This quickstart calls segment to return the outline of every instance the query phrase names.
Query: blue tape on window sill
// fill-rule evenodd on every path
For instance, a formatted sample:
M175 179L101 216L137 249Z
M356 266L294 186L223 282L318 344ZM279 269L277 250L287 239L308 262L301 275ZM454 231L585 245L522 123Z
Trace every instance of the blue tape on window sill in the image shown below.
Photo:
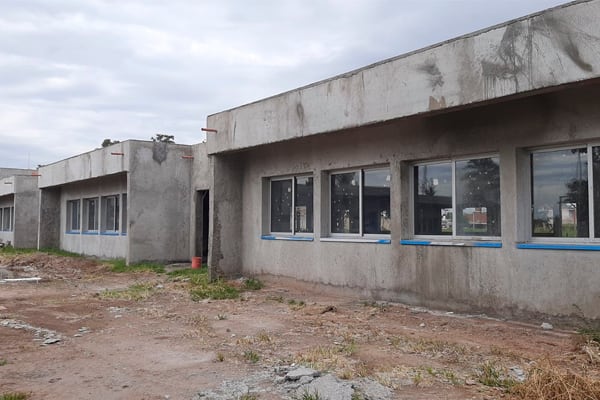
M121 235L117 232L101 232L100 234L104 236L118 236Z
M263 240L276 240L297 241L314 241L313 237L290 236L282 236L266 235L262 235L261 238Z
M100 233L97 231L87 231L82 233L84 235L97 235Z
M595 245L589 244L585 245L569 244L560 244L538 243L520 243L515 246L519 249L525 249L548 250L569 250L592 251L600 251L600 245Z
M468 247L474 247L497 248L502 248L502 243L498 241L470 241L460 242L442 241L420 240L410 240L401 240L400 244L404 245L425 246L435 246Z
M391 244L391 239L377 239L355 238L332 237L323 237L319 239L322 242L336 242L359 243L364 243L385 244Z

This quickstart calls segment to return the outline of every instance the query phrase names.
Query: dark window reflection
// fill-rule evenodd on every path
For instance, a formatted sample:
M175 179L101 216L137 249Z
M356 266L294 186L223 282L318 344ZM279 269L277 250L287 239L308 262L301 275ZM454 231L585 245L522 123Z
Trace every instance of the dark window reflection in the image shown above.
M271 181L271 232L291 232L292 195L292 182L291 178L286 180L281 180Z
M357 172L349 172L351 173L331 174L331 233L359 233L359 196L360 174Z
M593 184L594 182L593 191L594 217L594 229L596 238L600 238L600 147L593 147L592 154Z
M365 234L389 234L391 221L390 216L390 169L383 169L381 170L370 170L364 171L363 202L363 230Z
M451 163L442 163L438 164L423 165L414 167L414 189L415 197L414 201L415 209L415 234L420 235L451 235L453 224L452 199L452 170Z
M296 181L295 192L295 209L294 213L295 217L294 221L295 232L300 233L313 233L313 177L298 177L294 180Z
M587 148L578 148L576 149L560 150L548 152L532 153L531 158L532 190L532 208L533 236L552 237L589 237L589 231L587 153Z
M457 235L466 236L500 236L500 184L499 161L496 157L459 161L455 162L456 190L456 213Z

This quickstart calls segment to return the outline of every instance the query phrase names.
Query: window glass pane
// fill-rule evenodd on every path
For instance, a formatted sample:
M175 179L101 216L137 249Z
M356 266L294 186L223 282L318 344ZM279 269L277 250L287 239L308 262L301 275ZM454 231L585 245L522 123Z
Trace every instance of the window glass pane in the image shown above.
M123 233L127 233L127 212L128 208L127 201L127 195L128 194L124 193L121 195L122 203L122 228L121 232Z
M439 164L422 165L414 167L414 189L415 197L414 201L415 209L415 234L451 235L453 224L452 199L452 168L451 163L441 163Z
M593 147L592 152L593 181L593 193L594 215L594 234L595 238L600 238L600 147Z
M589 237L587 158L587 148L582 148L534 153L531 156L532 190L532 230L533 236L550 237Z
M118 203L118 196L108 196L102 198L102 231L118 231L118 217L119 219L118 210L119 210Z
M331 174L331 233L359 233L359 194L360 176L359 172L349 172L351 173Z
M500 184L499 161L496 157L459 161L455 162L456 196L456 213L457 235L474 236L500 236Z
M391 175L389 169L381 169L377 170L368 170L364 171L363 197L363 233L368 234L389 234L391 229L390 208L390 189Z
M287 179L285 180L281 180L271 181L271 208L270 212L271 216L271 232L291 232L292 194L292 179Z
M9 231L10 229L10 223L11 219L10 214L10 208L8 207L4 207L6 208L3 208L2 229L4 231Z
M294 213L295 217L294 224L295 233L313 233L313 177L297 177L295 180L295 208Z
M67 209L68 217L67 226L68 230L73 231L78 231L80 228L80 213L79 209L80 201L78 200L72 200L67 202Z
M98 219L97 204L97 199L94 198L90 199L84 199L84 230L89 231L98 230L97 223Z

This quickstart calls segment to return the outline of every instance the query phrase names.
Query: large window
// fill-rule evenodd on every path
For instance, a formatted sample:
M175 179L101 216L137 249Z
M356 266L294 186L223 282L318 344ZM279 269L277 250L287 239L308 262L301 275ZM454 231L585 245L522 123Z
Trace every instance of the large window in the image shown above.
M600 238L600 146L581 146L574 148L533 152L530 157L531 169L532 229L532 237L587 238Z
M98 198L88 198L83 200L83 218L84 226L83 228L84 232L98 232Z
M102 232L107 232L111 233L118 232L119 228L119 195L112 195L110 196L105 196L101 198L102 215L102 219L101 228Z
M80 230L80 200L78 199L76 200L71 200L67 201L67 231L76 232Z
M330 174L331 224L330 229L332 234L348 234L360 236L371 234L375 235L390 234L390 185L391 177L389 168L376 168L351 171Z
M479 236L496 237L500 236L500 185L499 162L498 157L487 157L425 164L414 166L414 235L438 235L468 237L475 237Z
M270 180L270 232L275 233L298 234L313 232L313 180L312 176L297 176L288 178L274 179Z

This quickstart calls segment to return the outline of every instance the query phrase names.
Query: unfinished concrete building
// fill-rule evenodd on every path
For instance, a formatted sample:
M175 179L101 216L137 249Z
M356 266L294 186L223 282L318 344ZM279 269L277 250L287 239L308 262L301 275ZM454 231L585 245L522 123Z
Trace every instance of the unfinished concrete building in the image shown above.
M18 248L34 248L37 244L37 229L39 208L39 204L36 171L25 169L10 169L2 168L0 171L0 242L4 245L11 245Z
M563 316L577 314L590 318L600 318L600 83L600 1L580 1L519 19L208 117L208 152L212 159L210 264L221 274L269 274L351 289L368 297L457 310L474 310L511 315L538 312Z
M148 260L159 261L171 261L188 260L190 255L190 183L193 159L191 146L153 142L130 140L66 159L43 167L39 169L40 206L39 247L53 247L77 253L107 258L125 258L128 263Z

